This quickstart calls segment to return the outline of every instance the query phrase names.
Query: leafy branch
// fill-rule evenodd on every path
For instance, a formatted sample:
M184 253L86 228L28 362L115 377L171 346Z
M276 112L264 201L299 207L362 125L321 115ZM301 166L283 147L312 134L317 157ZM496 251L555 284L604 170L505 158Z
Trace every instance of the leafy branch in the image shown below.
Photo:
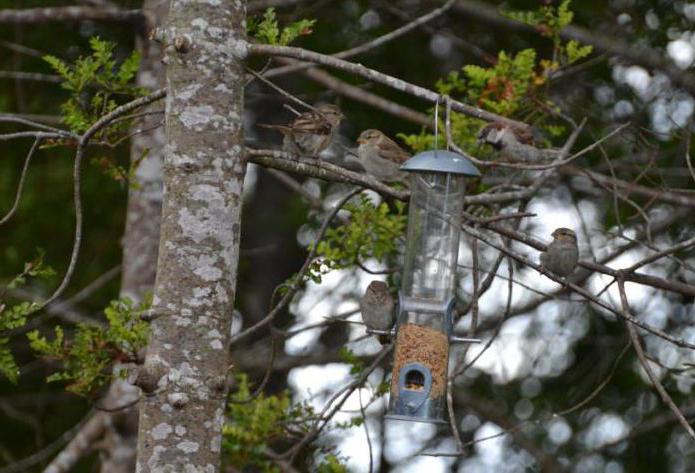
M262 393L254 396L251 390L247 375L241 373L236 376L237 391L230 397L228 422L223 429L223 461L243 470L273 473L281 471L268 456L268 451L288 444L306 435L317 415L312 407L304 403L293 404L287 390L268 396ZM323 461L310 470L328 473L344 473L348 470L332 452L330 447L318 447L315 452L323 454ZM313 455L308 454L308 461L312 462Z
M570 0L565 0L558 6L542 6L536 11L508 12L507 16L535 27L553 40L555 46L552 58L539 58L535 49L530 48L511 54L501 50L493 66L466 65L459 71L453 71L436 83L438 92L455 97L463 97L464 101L505 117L521 119L525 121L533 120L535 127L553 138L565 133L565 127L553 119L558 107L547 96L547 85L552 74L560 69L586 57L592 52L592 48L573 40L566 43L561 42L560 31L572 21L573 13L570 9ZM459 147L476 156L484 158L492 154L490 147L479 145L476 140L479 130L486 123L481 120L458 113L452 113L450 117L452 138ZM420 134L399 135L410 147L418 151L432 148L435 136L423 129Z
M25 264L22 272L14 277L0 293L0 369L0 373L13 383L17 382L19 375L19 370L16 362L9 347L10 336L1 336L4 333L21 327L26 324L28 316L38 310L39 304L25 301L9 306L3 302L6 291L26 284L29 278L48 278L55 275L55 271L44 263L45 252L39 248L36 257Z
M140 319L140 314L151 306L151 296L137 304L125 297L112 302L104 311L108 324L107 328L83 324L78 324L72 341L66 339L63 329L59 326L54 329L54 337L51 341L35 330L27 334L32 349L42 356L63 362L64 369L49 376L46 381L70 381L66 389L77 394L85 395L109 382L112 378L111 371L107 369L114 361L131 362L137 360L137 352L146 345L150 325Z
M313 32L312 28L317 20L302 19L281 28L279 25L274 8L268 8L261 18L252 17L247 20L247 32L261 43L284 46L288 45L301 36L309 35Z
M71 65L54 56L48 54L43 58L63 79L62 87L70 92L70 98L61 106L63 122L74 132L81 133L85 131L102 116L114 110L119 105L116 96L127 100L147 94L145 89L131 84L139 68L140 56L136 50L119 65L114 57L115 43L102 40L98 37L94 37L89 40L91 55L79 58ZM121 132L129 127L127 120L110 127L111 133Z

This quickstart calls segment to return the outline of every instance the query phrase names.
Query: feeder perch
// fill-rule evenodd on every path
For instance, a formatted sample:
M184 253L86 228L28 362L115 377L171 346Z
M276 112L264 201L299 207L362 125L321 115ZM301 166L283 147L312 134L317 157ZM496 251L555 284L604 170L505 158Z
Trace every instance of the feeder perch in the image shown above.
M400 290L389 411L385 418L392 419L445 424L444 419L449 350L450 343L473 342L477 340L452 337L455 284L462 211L466 177L481 175L468 159L459 154L443 150L434 150L417 154L406 162L401 169L412 173L407 237L402 285Z

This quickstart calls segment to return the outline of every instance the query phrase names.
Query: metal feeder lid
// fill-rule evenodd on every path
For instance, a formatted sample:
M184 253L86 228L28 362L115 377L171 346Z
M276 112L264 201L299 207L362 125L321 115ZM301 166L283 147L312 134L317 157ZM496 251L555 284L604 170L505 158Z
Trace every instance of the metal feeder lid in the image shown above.
M423 152L417 154L404 163L399 169L410 172L435 172L455 174L473 177L478 177L482 175L469 159L460 154L446 150L431 150Z

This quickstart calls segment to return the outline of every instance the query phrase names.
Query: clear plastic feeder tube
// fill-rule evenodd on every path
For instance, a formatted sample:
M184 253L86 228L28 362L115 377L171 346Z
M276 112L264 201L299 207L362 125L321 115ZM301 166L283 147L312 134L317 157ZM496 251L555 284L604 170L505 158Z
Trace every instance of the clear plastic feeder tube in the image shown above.
M423 300L436 304L445 304L454 294L456 272L465 182L465 176L446 173L414 173L411 177L411 195L408 222L408 229L402 285L402 293L405 297Z

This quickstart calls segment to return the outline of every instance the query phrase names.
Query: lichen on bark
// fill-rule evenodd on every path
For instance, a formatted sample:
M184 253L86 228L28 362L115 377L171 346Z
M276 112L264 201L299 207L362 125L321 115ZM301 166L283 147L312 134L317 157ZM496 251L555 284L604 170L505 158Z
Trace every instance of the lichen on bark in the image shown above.
M229 0L175 0L171 3L166 35L172 41L167 49L166 147L164 170L165 190L153 312L158 315L153 322L147 358L156 358L162 373L152 394L141 398L137 472L216 472L219 468L219 452L227 385L209 381L226 375L229 365L228 342L236 281L243 183L245 164L242 158L243 67L245 2Z

